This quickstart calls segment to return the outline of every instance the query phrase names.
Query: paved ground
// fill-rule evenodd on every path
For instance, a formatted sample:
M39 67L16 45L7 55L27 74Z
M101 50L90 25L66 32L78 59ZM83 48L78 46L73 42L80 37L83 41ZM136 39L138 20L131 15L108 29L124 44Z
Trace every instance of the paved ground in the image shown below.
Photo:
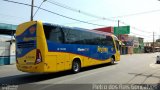
M131 85L136 84L152 84L154 85L160 83L160 64L155 64L156 57L158 53L151 53L149 54L143 54L123 55L121 57L121 61L116 63L115 65L108 65L108 64L85 68L80 73L76 74L71 74L69 71L65 72L56 73L48 74L39 74L27 73L21 72L16 69L15 65L0 66L0 83L4 85L1 86L5 87L5 85L18 85L20 89L21 88L28 90L28 88L46 90L50 89L51 90L57 89L62 90L77 89L82 90L87 89L85 90L92 89L100 89L100 86L96 86L100 84L102 85L109 84L111 85L115 83L115 86L111 86L112 90L116 89L117 87L116 85L127 84ZM124 89L128 87L124 86L120 88L126 87ZM22 86L19 85L24 85Z

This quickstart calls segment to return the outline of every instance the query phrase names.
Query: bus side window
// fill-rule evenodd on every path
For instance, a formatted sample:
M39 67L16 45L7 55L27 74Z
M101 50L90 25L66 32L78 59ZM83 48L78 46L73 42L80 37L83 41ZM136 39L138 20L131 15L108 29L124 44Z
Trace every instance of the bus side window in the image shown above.
M63 43L64 40L63 37L61 29L58 27L54 28L56 27L52 27L49 37L49 40L53 41L57 43Z
M72 32L72 29L64 28L66 29L63 29L65 40L65 41L66 44L70 44L76 41L76 37L74 29Z
M62 31L64 31L65 39L65 43L68 44L84 44L84 42L81 36L82 36L82 32L78 30L71 29L67 29L67 28ZM81 34L80 35L80 33L81 33Z

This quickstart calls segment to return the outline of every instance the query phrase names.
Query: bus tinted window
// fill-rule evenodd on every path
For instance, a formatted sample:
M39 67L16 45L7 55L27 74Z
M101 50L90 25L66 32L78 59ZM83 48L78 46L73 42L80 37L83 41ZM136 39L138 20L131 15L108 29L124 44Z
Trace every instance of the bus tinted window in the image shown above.
M106 36L106 40L105 44L109 46L114 46L113 39L111 36Z
M82 33L80 31L72 29L67 29L66 27L63 31L65 35L65 43L70 44L83 44L84 43L82 38L81 37L82 35L78 33Z
M93 45L97 45L97 44L94 40L94 35L92 35L92 33L84 31L71 29L64 29L65 37L65 43L72 44L86 44Z
M43 26L46 38L48 40L58 43L63 43L63 37L61 29L59 27L51 26L43 25L45 26Z
M98 34L91 32L84 31L71 29L64 28L63 31L65 35L65 43L68 44L80 44L95 45L103 45L107 46L111 45L112 46L114 45L113 40L111 36L109 36Z

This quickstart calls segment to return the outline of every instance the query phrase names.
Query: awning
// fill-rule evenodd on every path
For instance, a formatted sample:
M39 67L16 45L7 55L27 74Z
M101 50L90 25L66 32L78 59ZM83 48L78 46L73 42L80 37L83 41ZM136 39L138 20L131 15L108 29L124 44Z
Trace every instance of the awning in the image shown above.
M8 24L0 23L0 35L13 35L15 33L17 26L17 25Z

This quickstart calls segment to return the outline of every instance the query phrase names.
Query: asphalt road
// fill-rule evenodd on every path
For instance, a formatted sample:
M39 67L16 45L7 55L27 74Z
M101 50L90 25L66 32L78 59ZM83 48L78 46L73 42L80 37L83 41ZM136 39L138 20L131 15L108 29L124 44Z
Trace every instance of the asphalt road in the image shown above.
M129 87L124 85L153 85L150 87L154 87L153 90L158 90L157 87L155 89L154 85L157 85L156 86L160 84L160 64L155 64L156 58L156 57L159 53L150 53L148 54L142 54L122 55L121 57L121 61L116 63L117 64L111 65L107 64L101 65L85 68L83 68L81 72L76 74L73 74L68 71L56 73L48 74L39 74L27 73L21 72L16 69L15 65L12 65L0 66L0 81L1 87L0 89L6 90L6 88L9 88L17 90L30 90L76 90L101 90L107 88L111 90L120 89L118 88L129 90L127 89L132 89ZM133 87L131 86L133 90L140 87L137 86ZM121 85L122 86L117 86L117 85Z

